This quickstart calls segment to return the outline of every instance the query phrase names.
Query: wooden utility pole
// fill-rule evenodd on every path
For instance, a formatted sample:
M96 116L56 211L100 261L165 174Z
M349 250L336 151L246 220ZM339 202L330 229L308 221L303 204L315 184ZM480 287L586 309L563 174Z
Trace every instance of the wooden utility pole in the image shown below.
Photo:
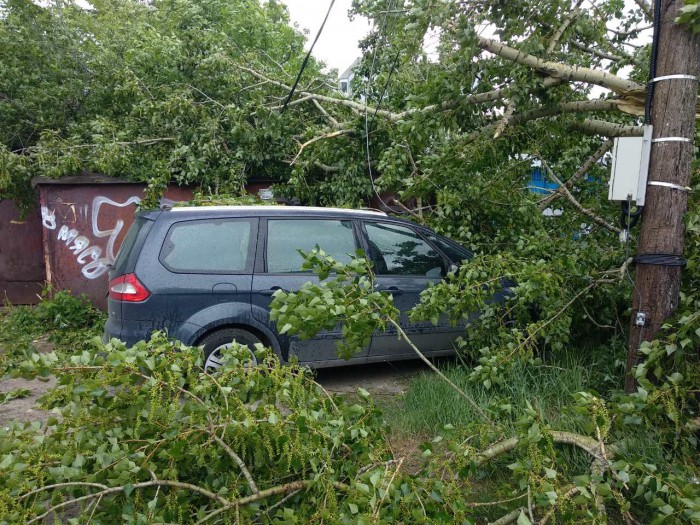
M630 337L624 390L630 392L637 389L632 370L639 360L638 350L641 342L654 339L663 324L674 312L678 304L684 246L684 215L687 209L689 183L694 150L693 142L698 82L690 78L670 78L655 82L651 119L654 139L667 139L652 142L646 201L642 217L635 282ZM684 0L656 0L661 2L656 78L672 75L688 75L696 77L700 74L700 38L688 28L674 23Z

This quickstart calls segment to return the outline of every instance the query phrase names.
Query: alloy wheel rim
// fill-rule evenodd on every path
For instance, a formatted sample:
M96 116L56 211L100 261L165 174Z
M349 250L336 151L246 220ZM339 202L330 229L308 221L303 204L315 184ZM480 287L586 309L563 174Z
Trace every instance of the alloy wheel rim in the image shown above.
M204 370L216 370L222 366L223 362L223 358L220 351L231 347L233 343L226 343L215 348L207 357L204 364ZM251 360L244 362L244 368L253 367L257 365L257 359L252 349L247 346Z

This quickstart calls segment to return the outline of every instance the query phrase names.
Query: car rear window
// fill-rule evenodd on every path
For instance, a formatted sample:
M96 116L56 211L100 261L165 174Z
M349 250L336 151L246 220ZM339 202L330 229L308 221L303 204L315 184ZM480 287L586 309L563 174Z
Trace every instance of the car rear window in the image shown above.
M113 270L118 274L129 273L132 269L136 258L145 238L150 230L153 222L142 217L136 217L125 238L118 252L113 265Z
M233 273L249 271L252 267L251 244L253 225L250 220L230 219L216 220L196 220L175 223L170 229L162 246L159 258L162 264L171 271L178 273Z
M317 245L328 255L341 262L346 263L350 261L352 255L355 251L355 240L351 221L324 219L311 219L307 220L299 219L283 219L281 220L268 220L267 251L267 272L272 273L286 273L301 272L303 259L297 250L309 252Z

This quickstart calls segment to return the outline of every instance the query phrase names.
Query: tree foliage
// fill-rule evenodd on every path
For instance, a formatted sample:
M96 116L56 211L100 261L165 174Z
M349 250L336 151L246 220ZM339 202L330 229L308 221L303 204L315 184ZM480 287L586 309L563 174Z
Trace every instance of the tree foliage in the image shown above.
M0 196L24 200L30 176L58 177L92 171L148 183L152 193L158 194L169 181L201 187L210 193L239 191L250 176L281 179L286 169L285 159L291 154L292 141L317 114L304 110L288 112L284 119L265 105L280 102L281 92L242 69L251 66L285 81L294 77L303 59L303 35L287 25L288 17L285 8L277 2L194 2L171 0L147 3L125 0L94 1L89 10L64 0L41 7L28 0L6 1L0 19L0 128ZM306 85L326 90L318 65L311 60L304 79Z
M574 413L578 434L551 427L546 417L528 401L515 425L516 435L508 435L506 409L495 404L485 410L432 365L435 372L475 409L477 421L456 421L464 436L447 441L446 463L438 462L440 476L469 482L471 474L501 456L515 452L515 461L506 466L514 473L507 493L521 495L505 501L511 502L527 496L527 506L517 506L509 515L513 521L546 523L557 515L565 521L606 523L609 506L630 523L638 516L656 523L668 522L693 523L700 519L700 490L697 485L698 407L695 388L700 378L700 363L695 359L688 361L686 352L700 345L700 317L696 312L692 318L680 317L675 326L669 324L664 338L641 346L645 359L634 372L641 385L638 391L630 395L614 391L607 399L595 392L577 392L569 409ZM373 332L392 324L417 355L429 363L403 332L390 293L373 290L371 264L358 257L345 266L316 249L305 255L305 268L314 270L324 282L307 285L297 292L277 292L272 305L273 315L286 332L307 338L340 322L346 338L339 347L340 352L357 353L366 345ZM418 319L434 310L441 314L446 308L433 305L447 300L456 316L481 310L483 316L473 320L468 333L500 334L492 318L518 309L522 294L527 298L532 280L524 288L517 285L505 305L493 301L493 294L503 283L482 282L487 273L475 271L468 262L460 271L462 275L449 275L447 281L427 290L421 303L410 314ZM503 380L503 370L490 364L512 363L514 353L530 353L536 345L526 340L548 339L544 327L557 317L549 316L546 321L532 323L521 333L517 327L506 346L510 355L488 356L485 350L471 376L489 388ZM631 436L638 428L654 434L663 452L655 459L637 448ZM590 471L572 473L567 464L570 458L556 449L562 446L573 446L589 454ZM468 305L465 313L457 293L441 295L456 277ZM534 361L527 365L520 359L519 366L538 366ZM651 369L656 381L647 379Z
M313 61L284 113L280 108L301 65L303 36L288 26L285 8L276 2L162 0L146 4L129 0L96 0L88 11L66 1L42 8L27 0L6 0L0 18L0 195L29 203L28 180L35 175L59 177L87 170L147 182L153 198L171 181L199 186L202 200L216 202L238 192L251 175L279 180L278 190L307 204L358 206L375 197L470 247L477 256L425 293L413 317L431 320L445 313L457 320L482 312L464 336L460 349L474 364L471 378L496 393L510 368L539 366L551 352L611 342L627 333L636 232L620 237L619 208L606 201L610 137L640 134L649 55L646 39L652 14L645 0L550 1L356 0L354 10L374 21L355 77L352 98L340 96ZM492 504L520 523L554 519L604 521L607 507L626 519L697 522L700 510L697 477L700 222L696 165L687 223L681 306L658 340L641 345L645 359L635 371L641 388L634 394L582 392L570 408L582 416L576 437L550 426L533 405L525 407L516 435L505 435L491 410L457 431L465 433L444 442L445 461L429 466L423 478L410 479L388 460L371 409L340 406L343 419L334 418L332 404L295 369L232 367L223 383L196 368L197 353L158 339L129 351L113 343L109 353L80 354L61 372L63 384L53 401L63 415L46 434L36 429L11 429L1 466L10 472L2 500L17 522L60 500L39 487L79 480L100 486L61 485L67 497L83 497L95 521L114 519L99 502L121 497L130 520L201 518L224 507L249 516L266 509L270 523L322 518L350 523L373 520L453 522L497 518L487 509ZM373 290L369 265L359 257L346 267L316 251L307 262L329 280L274 299L280 330L305 334L343 321L348 352L395 319L390 298ZM488 464L506 458L513 474L503 499L482 507L464 499L463 491ZM294 438L315 440L321 463L299 450L287 453L281 425L294 420ZM631 430L657 436L661 455L652 462L626 438ZM573 446L590 456L587 470L571 477L559 448ZM504 310L488 300L505 279L517 284ZM281 491L259 499L241 467L212 432L242 460L258 486ZM559 188L549 194L530 191L534 166ZM300 390L283 415L276 398L287 382ZM194 473L206 493L154 483L156 479L195 484ZM688 0L679 22L695 25L696 5ZM320 414L313 424L301 412L311 406ZM299 491L285 507L283 486ZM130 414L117 429L110 425L123 410ZM215 420L227 428L225 438L211 430ZM33 355L25 372L45 361ZM106 437L117 438L116 451L104 444ZM252 391L264 402L247 406ZM72 428L87 432L78 442Z
M356 403L332 397L315 383L308 369L281 365L269 351L258 347L258 366L243 366L250 356L247 348L235 345L225 352L225 363L215 377L202 370L202 348L187 348L156 333L151 340L128 349L116 340L95 346L60 363L54 353L36 357L22 367L24 376L57 373L59 385L44 402L56 412L42 428L38 423L0 429L0 462L4 474L0 482L0 523L34 523L48 516L94 523L263 523L288 524L324 521L328 523L394 523L419 518L435 523L454 523L446 499L452 484L404 475L389 453L381 430L379 413L361 389Z

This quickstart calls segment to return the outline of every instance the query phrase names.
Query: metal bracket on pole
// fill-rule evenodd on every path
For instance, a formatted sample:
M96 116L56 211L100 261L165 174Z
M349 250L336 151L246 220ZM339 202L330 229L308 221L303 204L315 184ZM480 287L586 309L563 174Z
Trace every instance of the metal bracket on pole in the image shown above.
M651 181L646 184L649 186L659 186L666 187L688 193L692 192L692 188L683 186L676 184L667 182L657 181Z
M660 138L656 138L651 141L652 143L671 142L682 142L693 143L692 139L685 137L662 137Z
M681 79L688 80L698 81L698 77L692 75L684 74L674 74L670 75L666 75L654 78L649 82L657 82L667 80Z

